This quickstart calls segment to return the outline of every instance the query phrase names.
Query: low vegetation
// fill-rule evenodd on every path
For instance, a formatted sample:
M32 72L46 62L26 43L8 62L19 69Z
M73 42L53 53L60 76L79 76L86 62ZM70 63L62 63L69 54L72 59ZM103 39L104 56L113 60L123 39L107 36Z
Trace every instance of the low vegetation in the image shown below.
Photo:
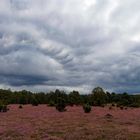
M69 93L69 94L63 91L61 91L58 89L54 92L52 91L48 93L42 93L44 92L39 93L35 93L28 91L24 90L20 91L16 91L6 90L0 89L0 103L4 103L2 104L1 105L1 111L5 111L6 110L4 105L11 104L18 104L22 105L27 104L31 104L34 106L38 106L38 104L48 104L48 106L55 106L57 110L61 112L65 111L66 106L80 105L84 105L84 107L86 103L86 108L90 107L88 106L99 106L103 107L108 104L109 104L113 107L118 106L116 107L120 107L121 110L124 107L140 107L140 95L132 95L125 93L120 94L118 93L112 93L106 92L100 87L95 87L90 94L81 95L78 91L73 91Z
M24 107L21 105L19 105L19 109L22 109Z
M9 109L8 110L7 105L1 104L0 107L0 112L7 112Z
M60 97L59 97L56 105L56 109L60 112L62 112L66 111L65 106L66 108L66 104L64 99Z
M136 140L140 139L139 131L140 121L139 123L140 109L140 95L130 95L126 93L119 94L106 92L101 88L97 87L89 94L82 95L77 91L73 91L68 94L66 92L58 90L58 89L54 92L52 91L48 93L34 93L24 90L22 91L0 90L0 117L1 115L0 124L0 139L4 140L8 139L13 140L19 139L44 140L92 140L96 139L101 140L114 140L118 139L131 140ZM7 111L9 113L2 113ZM133 106L133 109L129 108ZM84 114L88 112L88 115ZM59 113L64 112L66 113Z
M88 104L84 104L83 107L83 109L85 113L89 113L91 110L91 106Z
M104 108L96 106L92 107L93 109L87 114L85 114L81 106L66 106L67 112L61 113L53 107L46 106L46 104L35 107L31 105L24 105L22 110L17 107L20 105L13 105L9 105L10 110L6 113L0 113L0 140L140 140L140 118L139 120L140 114L140 108L133 108L132 110L129 106L127 110L122 110L116 107L111 110L108 109L108 106L105 106Z

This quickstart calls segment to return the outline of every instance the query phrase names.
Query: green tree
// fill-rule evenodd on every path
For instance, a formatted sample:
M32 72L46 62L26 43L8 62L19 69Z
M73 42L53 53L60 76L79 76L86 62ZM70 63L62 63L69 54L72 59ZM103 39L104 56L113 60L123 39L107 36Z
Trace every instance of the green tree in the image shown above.
M107 99L107 97L104 91L101 87L97 87L93 89L92 92L91 97L93 101L93 104L97 106L100 106L106 103Z
M77 105L81 104L82 100L81 102L81 97L78 91L74 91L70 92L70 93L68 97L70 106L71 105L75 105L73 104Z
M60 97L59 97L56 105L56 109L60 112L62 112L66 111L65 106L66 108L66 103L64 98Z
M34 106L38 106L38 101L35 96L33 96L31 102L32 105Z

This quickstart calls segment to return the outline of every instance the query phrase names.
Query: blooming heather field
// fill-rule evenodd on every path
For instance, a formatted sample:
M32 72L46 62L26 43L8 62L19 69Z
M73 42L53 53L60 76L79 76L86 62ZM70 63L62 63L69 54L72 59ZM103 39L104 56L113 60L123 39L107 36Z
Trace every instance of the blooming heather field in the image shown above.
M67 112L59 112L53 107L49 107L45 105L34 106L28 105L23 105L23 109L19 109L17 105L9 105L10 110L6 113L0 113L0 140L140 140L140 108L135 109L129 108L126 110L121 110L118 108L114 108L110 110L106 106L105 108L97 107L93 107L91 113L85 114L81 106L67 107ZM109 113L113 116L105 116Z

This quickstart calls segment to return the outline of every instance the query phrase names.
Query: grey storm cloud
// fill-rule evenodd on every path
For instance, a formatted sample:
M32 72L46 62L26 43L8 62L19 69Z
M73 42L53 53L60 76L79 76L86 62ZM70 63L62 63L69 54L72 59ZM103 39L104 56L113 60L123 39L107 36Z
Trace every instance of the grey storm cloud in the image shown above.
M24 88L37 91L44 90L51 90L57 88L68 90L75 89L85 93L89 92L96 86L101 86L107 90L118 92L123 92L125 91L135 93L140 91L140 25L139 27L140 19L140 4L138 0L128 1L130 0L118 0L114 1L110 0L68 0L70 1L62 0L1 0L0 5L0 87L2 88L9 87L13 89L22 89Z

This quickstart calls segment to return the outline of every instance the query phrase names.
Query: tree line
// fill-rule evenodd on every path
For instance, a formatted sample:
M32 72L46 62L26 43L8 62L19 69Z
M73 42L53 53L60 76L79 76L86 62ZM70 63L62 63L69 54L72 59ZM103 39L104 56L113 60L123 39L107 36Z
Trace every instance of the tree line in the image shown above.
M121 94L106 92L100 87L95 87L90 94L85 94L83 95L81 94L77 91L72 91L68 94L64 91L57 89L55 91L51 91L48 93L41 92L39 93L32 93L34 92L24 90L20 91L15 91L0 89L0 104L8 105L9 104L30 104L34 105L43 104L47 104L50 106L56 106L57 104L70 105L70 106L77 105L82 105L87 104L91 106L103 106L109 103L116 104L121 106L136 107L140 107L140 94L138 95L131 95L127 93L123 93Z

